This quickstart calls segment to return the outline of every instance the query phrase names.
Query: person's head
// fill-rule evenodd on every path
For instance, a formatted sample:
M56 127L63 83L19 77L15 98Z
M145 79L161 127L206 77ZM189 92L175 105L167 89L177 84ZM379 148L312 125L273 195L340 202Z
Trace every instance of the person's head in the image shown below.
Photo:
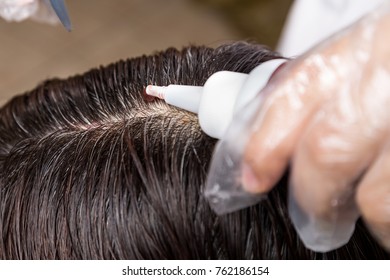
M179 51L171 49L156 54L118 62L68 79L46 81L33 90L17 97L0 109L0 257L26 259L222 259L295 258L382 258L389 257L375 243L360 222L350 243L341 249L325 254L318 254L305 249L296 234L289 220L286 205L286 175L264 201L253 207L219 217L213 213L203 195L203 189L211 157L216 140L205 135L198 126L197 116L146 96L143 89L149 84L166 85L172 83L179 84L202 85L213 72L227 70L247 73L262 62L280 56L260 46L243 43L235 43L214 49L203 47L189 47Z

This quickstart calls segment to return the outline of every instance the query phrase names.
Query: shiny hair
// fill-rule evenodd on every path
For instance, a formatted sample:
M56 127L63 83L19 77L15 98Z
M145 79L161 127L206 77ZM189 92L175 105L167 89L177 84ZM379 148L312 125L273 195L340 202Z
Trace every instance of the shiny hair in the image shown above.
M334 259L389 258L388 254L377 245L360 221L349 245L329 253L315 253L305 248L299 239L288 217L286 202L287 173L265 200L255 206L227 215L215 216L204 197L203 189L210 160L216 141L203 133L199 127L196 115L168 105L161 101L145 96L144 89L147 84L166 85L172 83L179 84L202 85L213 72L225 70L247 73L261 63L280 56L262 46L243 43L233 43L213 49L206 47L187 47L180 51L172 48L155 54L122 61L63 80L57 79L46 81L27 93L17 96L0 109L0 258L5 259Z

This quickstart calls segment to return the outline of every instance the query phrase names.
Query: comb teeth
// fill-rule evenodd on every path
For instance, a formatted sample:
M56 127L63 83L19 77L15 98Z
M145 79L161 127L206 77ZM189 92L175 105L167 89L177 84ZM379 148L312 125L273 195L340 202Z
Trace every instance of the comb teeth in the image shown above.
M165 99L165 95L166 87L162 86L160 86L148 85L146 88L146 93L149 95L156 97L160 99Z

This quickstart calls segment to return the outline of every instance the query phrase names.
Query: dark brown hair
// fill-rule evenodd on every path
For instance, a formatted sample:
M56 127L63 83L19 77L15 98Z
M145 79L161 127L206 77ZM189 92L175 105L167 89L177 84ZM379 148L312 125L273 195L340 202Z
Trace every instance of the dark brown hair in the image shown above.
M146 84L166 85L171 83L197 85L202 85L213 72L227 70L247 73L260 63L280 56L261 46L242 43L235 43L214 49L203 47L189 47L179 51L171 49L156 54L118 62L65 80L47 80L31 91L14 98L0 110L0 257L4 259L264 259L335 259L388 258L387 254L373 241L360 221L353 237L347 246L326 254L314 253L303 246L290 223L286 207L286 175L264 201L253 207L219 217L213 213L203 195L203 188L212 152L216 141L203 133L199 127L196 115L168 105L159 100L148 100L143 93Z

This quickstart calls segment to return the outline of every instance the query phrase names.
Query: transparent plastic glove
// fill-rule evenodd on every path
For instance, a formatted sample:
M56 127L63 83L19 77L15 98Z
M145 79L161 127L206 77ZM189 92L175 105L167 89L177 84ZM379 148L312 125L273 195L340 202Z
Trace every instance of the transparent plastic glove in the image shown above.
M260 94L262 101L252 116L245 118L251 121L249 125L238 118L232 122L232 127L242 127L239 134L247 136L241 138L228 133L221 143L236 158L243 158L240 162L234 161L221 164L221 153L217 152L211 166L211 172L207 187L218 186L222 189L231 191L233 185L221 186L217 182L234 182L235 193L240 184L247 197L241 201L236 200L234 208L248 206L248 196L259 197L271 190L290 164L291 170L289 193L289 210L292 221L305 246L315 251L326 252L347 244L353 232L356 221L361 214L373 233L385 247L390 248L390 77L390 40L387 35L390 28L390 7L386 5L341 33L321 44L300 58L290 62L279 71ZM224 200L215 201L220 212L229 212L231 204L223 204ZM220 166L229 166L236 179L229 179L230 173L222 172ZM217 178L215 170L226 177Z
M53 24L59 23L58 18L56 14L52 8L49 0L0 0L0 17L1 17L8 21L15 21L19 22L28 19L32 19L41 22Z
M386 5L386 12L378 11L313 50L284 69L284 73L264 92L268 97L256 119L251 137L244 153L245 162L252 168L243 173L243 184L248 192L269 192L291 161L292 170L289 189L289 209L292 220L301 238L307 247L316 251L328 251L346 244L354 231L355 222L361 213L369 226L385 246L390 246L390 192L389 183L390 169L384 169L386 163L390 167L390 150L386 148L389 142L390 116L390 42L387 35L390 25L390 16Z

